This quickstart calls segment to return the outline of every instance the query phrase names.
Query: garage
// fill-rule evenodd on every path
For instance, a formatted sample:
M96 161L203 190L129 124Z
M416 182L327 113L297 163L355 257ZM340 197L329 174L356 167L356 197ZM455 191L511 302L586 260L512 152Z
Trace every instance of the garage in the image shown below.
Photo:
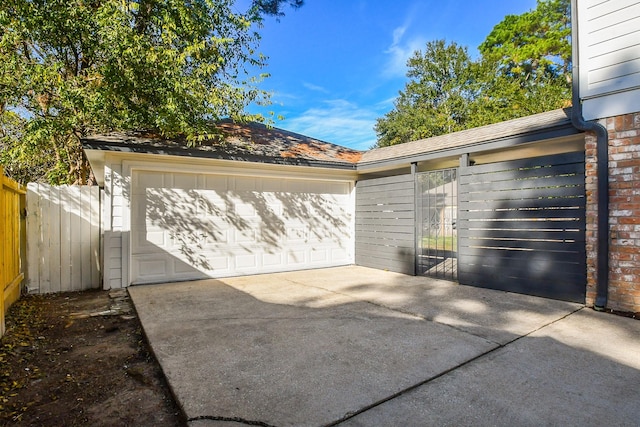
M181 281L340 266L354 264L355 194L356 168L361 152L284 130L255 123L235 123L228 121L218 124L223 137L195 144L180 138L166 138L144 131L94 135L83 140L84 149L103 192L102 215L103 280L105 288L119 288L139 284Z
M221 277L344 265L352 263L353 257L351 248L353 223L352 202L352 182L216 174L168 172L143 170L132 172L131 223L131 284L187 280L208 277Z
M256 124L225 123L225 141L192 145L185 141L139 132L99 135L86 138L82 143L104 193L103 231L104 287L115 288L145 283L155 283L300 270L355 264L410 274L432 274L464 284L574 301L584 301L586 276L585 231L585 179L584 136L573 127L564 109L480 128L389 147L360 152L287 131ZM459 172L446 178L441 171ZM437 275L442 271L450 273L446 278ZM417 185L424 178L428 188Z

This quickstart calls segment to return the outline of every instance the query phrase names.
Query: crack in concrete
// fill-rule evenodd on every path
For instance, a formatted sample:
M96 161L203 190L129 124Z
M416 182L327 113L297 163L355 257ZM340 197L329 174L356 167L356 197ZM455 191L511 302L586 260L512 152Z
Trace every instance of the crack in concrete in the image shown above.
M580 307L567 314L543 325L523 335L519 336L504 344L498 344L498 346L480 354L460 364L402 390L387 397L364 407L356 411L345 414L343 417L322 427L331 427L336 426L367 411L408 393L433 381L489 355L514 343L519 340L529 336L534 333L567 318L572 315L586 308L587 307Z
M187 422L199 421L204 420L215 421L230 422L234 422L252 426L269 427L277 427L262 421L251 420L247 420L240 417L235 417L213 416L204 415L187 419Z
M565 319L587 307L582 306L562 316L540 326L503 344L473 333L462 328L439 322L432 318L399 308L390 307L383 304L364 299L357 298L353 295L317 286L307 284L293 280L285 279L289 283L309 288L313 288L350 298L356 301L370 304L374 306L414 317L426 321L433 322L482 339L496 346L473 357L468 360L435 375L425 379L398 392L392 394L371 404L365 406L355 411L347 413L339 419L324 425L323 427L330 427L337 426L350 419L419 388L465 366L469 365L534 333ZM200 416L188 419L189 422L193 421L206 420L236 422L250 425L268 427L277 427L261 421L247 420L237 417Z

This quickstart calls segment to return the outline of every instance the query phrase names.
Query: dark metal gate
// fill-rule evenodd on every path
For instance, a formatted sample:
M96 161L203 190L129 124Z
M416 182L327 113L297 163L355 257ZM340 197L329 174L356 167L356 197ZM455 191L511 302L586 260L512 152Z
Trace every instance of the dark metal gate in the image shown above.
M584 303L586 284L585 223L585 177L584 152L571 153L459 168L458 255L458 282L464 284Z
M457 196L458 187L456 169L441 170L419 173L416 180L417 207L416 211L418 228L417 233L417 274L449 280L457 280L457 243L456 222L458 205Z

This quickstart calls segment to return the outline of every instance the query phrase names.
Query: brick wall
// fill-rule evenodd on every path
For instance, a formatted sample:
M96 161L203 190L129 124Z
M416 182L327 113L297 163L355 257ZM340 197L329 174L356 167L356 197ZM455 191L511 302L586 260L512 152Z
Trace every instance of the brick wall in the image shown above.
M609 290L607 307L615 310L631 312L640 312L640 112L606 119L606 125L609 135L609 186L610 208L609 223L610 231ZM597 168L596 137L587 133L586 142L587 238L587 305L591 305L595 302L598 234L597 225Z

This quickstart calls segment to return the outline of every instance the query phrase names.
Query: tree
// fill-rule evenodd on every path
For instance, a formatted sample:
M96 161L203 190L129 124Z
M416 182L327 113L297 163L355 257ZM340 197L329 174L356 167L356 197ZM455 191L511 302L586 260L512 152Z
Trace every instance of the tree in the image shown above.
M288 5L294 8L299 8L304 4L304 0L253 0L253 6L255 11L262 14L275 16L276 17L280 17L284 16L283 5L289 4Z
M501 72L506 75L520 78L524 81L534 84L549 78L560 78L570 83L571 79L571 51L570 0L538 0L537 8L520 15L508 15L500 23L496 25L479 48L483 57L492 59L498 62Z
M484 95L475 107L478 112L478 116L495 118L492 122L515 118L566 106L570 104L571 94L571 54L570 0L539 0L536 9L517 16L511 15L495 26L484 42L479 47L482 57L483 66L488 67L484 74L485 80Z
M571 94L570 89L565 82L552 76L542 76L536 79L535 85L527 81L524 77L507 75L501 72L500 65L490 60L482 59L473 65L480 71L477 72L478 78L475 83L478 95L469 106L469 119L464 128L469 128L481 126L526 116L568 106L570 102Z
M475 61L471 60L465 48L453 43L446 47L443 41L429 42L424 55L418 52L409 60L407 76L410 80L399 94L393 110L378 120L375 127L378 137L377 146L385 146L503 121L567 106L571 98L570 0L539 0L536 9L520 15L509 15L495 27L479 48L482 57Z
M90 180L88 165L78 139L91 132L133 129L148 129L167 136L183 134L192 142L217 137L211 123L227 116L239 120L266 120L261 116L248 116L243 109L251 102L268 103L268 94L258 89L255 84L266 75L252 76L248 70L265 66L265 57L256 52L259 36L253 26L261 24L263 14L282 16L282 5L301 6L303 0L255 0L245 13L235 12L234 0L5 0L0 5L0 135L1 161L18 181L47 180L52 183L82 183Z
M378 146L387 146L460 130L468 120L469 111L468 107L475 97L474 82L474 69L467 49L454 43L447 44L443 39L427 43L424 52L416 51L407 63L408 69L407 76L411 79L400 93L394 104L394 109L382 118L378 119L375 128L378 138Z

